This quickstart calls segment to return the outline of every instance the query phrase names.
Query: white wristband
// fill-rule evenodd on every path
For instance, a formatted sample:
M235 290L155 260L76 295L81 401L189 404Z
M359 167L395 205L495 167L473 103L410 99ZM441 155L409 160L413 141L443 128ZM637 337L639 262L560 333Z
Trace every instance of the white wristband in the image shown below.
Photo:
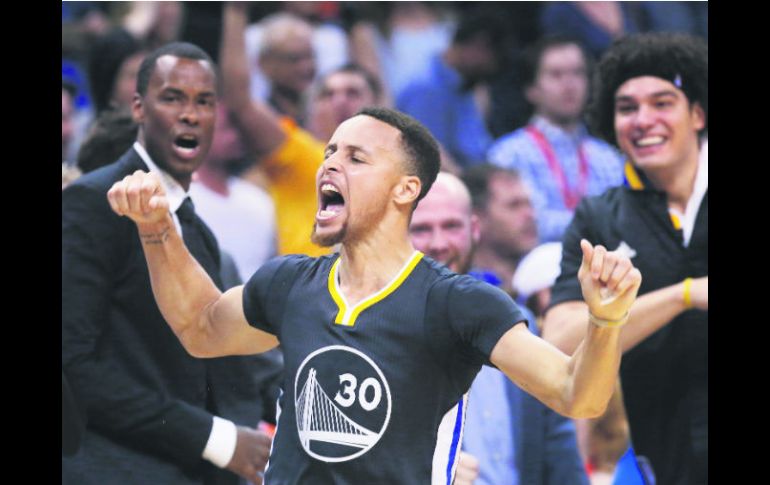
M622 326L626 324L628 320L629 316L628 310L625 315L621 319L617 320L609 320L601 319L595 316L589 311L589 321L598 327L605 328L617 328Z
M228 420L214 416L212 429L207 443L203 453L203 458L208 460L217 466L223 468L227 466L231 460L235 451L237 440L237 430L235 424Z

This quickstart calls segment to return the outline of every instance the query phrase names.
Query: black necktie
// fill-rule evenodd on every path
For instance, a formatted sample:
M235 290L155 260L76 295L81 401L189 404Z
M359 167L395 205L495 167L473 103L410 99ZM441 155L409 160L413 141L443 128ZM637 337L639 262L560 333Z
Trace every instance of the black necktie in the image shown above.
M218 249L215 242L210 234L204 233L201 220L195 216L195 212L194 205L190 197L186 197L176 213L178 217L182 231L182 236L186 246L190 252L212 278L219 287L220 285L219 268L218 259L219 261Z

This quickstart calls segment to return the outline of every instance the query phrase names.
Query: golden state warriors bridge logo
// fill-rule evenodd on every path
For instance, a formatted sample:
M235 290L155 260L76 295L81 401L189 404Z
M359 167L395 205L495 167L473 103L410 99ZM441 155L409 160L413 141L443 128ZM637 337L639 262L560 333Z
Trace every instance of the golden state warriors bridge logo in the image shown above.
M319 349L307 356L300 366L295 379L295 409L299 439L305 451L314 458L327 462L341 462L353 459L364 454L376 444L387 428L391 412L391 396L388 384L381 370L369 357L357 350L346 346L335 345Z

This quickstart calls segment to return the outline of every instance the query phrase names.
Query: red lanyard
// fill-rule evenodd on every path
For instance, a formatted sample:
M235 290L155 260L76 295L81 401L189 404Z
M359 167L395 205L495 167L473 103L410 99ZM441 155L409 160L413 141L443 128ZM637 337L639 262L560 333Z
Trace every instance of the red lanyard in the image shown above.
M538 146L548 163L550 169L560 187L565 206L573 211L585 193L587 188L589 167L584 153L582 141L578 146L579 172L579 177L577 187L574 191L570 189L566 176L550 144L542 133L535 127L530 125L526 127L526 131L533 139Z

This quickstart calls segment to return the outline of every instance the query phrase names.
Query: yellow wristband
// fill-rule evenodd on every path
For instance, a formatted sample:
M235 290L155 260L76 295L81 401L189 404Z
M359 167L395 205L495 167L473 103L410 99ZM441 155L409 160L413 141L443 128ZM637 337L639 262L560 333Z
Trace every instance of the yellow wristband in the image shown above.
M691 289L692 283L692 279L693 278L689 277L684 280L683 291L683 300L686 308L688 309L692 308Z
M601 319L595 316L589 311L589 321L593 324L599 327L604 328L615 328L620 327L626 324L630 315L628 311L621 319L617 320L609 320Z

